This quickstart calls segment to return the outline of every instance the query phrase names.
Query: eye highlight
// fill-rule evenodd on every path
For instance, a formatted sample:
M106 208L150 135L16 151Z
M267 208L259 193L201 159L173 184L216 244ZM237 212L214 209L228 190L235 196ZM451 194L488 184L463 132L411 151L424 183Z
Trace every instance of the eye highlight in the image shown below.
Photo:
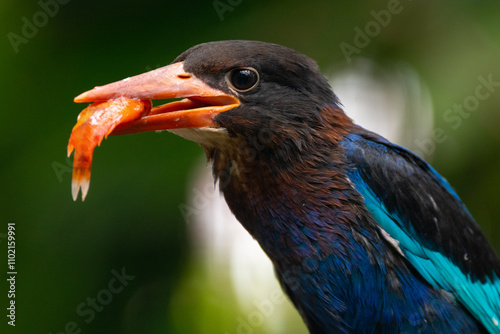
M246 92L251 90L257 86L259 82L260 78L258 72L254 68L248 67L244 67L242 68L236 68L230 71L226 76L226 80L231 88L239 92Z

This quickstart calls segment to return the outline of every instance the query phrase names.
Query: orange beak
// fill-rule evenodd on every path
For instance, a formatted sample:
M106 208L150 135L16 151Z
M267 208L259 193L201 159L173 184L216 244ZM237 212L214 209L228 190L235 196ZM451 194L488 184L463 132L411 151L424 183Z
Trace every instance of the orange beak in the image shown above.
M217 114L240 106L240 101L235 97L210 86L192 74L184 71L184 62L178 62L155 70L103 86L99 86L76 97L73 102L99 102L120 97L143 100L185 98L182 100L169 103L152 108L149 113L134 121L120 124L110 134L117 135L159 130L196 127L217 127L213 119Z

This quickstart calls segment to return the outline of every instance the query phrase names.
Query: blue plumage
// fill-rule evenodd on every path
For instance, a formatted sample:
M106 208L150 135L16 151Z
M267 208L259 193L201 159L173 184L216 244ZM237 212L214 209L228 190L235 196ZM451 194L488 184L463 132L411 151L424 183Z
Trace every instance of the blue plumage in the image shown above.
M252 166L255 173L251 183L235 177L228 180L223 189L228 203L239 220L260 243L273 262L280 282L306 321L311 333L486 333L485 327L492 333L496 333L495 319L499 300L491 292L498 293L497 266L496 257L470 215L451 188L431 167L408 151L358 127L353 127L336 148L338 159L323 160L324 152L316 151L309 156L307 164L296 163L293 168L275 174L269 179L268 165ZM444 219L443 214L452 210L462 210L460 214ZM468 221L447 226L457 217L467 217ZM465 231L455 232L460 225L472 231L470 235ZM242 183L245 187L245 200L235 194L242 192ZM430 208L417 202L404 202L425 199ZM413 221L403 218L409 209ZM436 238L425 238L428 234L441 235L441 239ZM484 294L490 295L491 301L484 300ZM452 229L456 236L447 235ZM469 264L478 255L478 261ZM452 202L442 203L443 198ZM460 243L460 248L452 242ZM464 259L466 252L470 258Z
M500 333L500 262L475 221L450 185L427 163L409 151L357 126L342 112L342 106L313 60L283 46L255 41L222 41L198 45L181 54L171 65L145 74L95 89L79 96L78 101L103 101L120 95L142 99L183 97L188 98L159 107L138 121L122 124L119 133L168 129L201 145L213 167L213 173L228 204L238 220L260 244L273 263L278 279L313 334L348 333Z
M500 302L499 291L500 262L475 221L450 185L424 161L409 151L355 125L343 112L335 95L310 59L280 46L250 42L221 45L192 57L209 69L224 63L258 69L261 81L257 88L239 96L244 104L240 107L217 115L214 119L220 127L227 131L231 139L224 145L202 145L213 164L214 177L221 179L221 189L229 206L239 221L258 241L273 263L279 280L312 333L499 333ZM217 51L225 59L213 63L206 58L206 54ZM211 72L201 74L212 80ZM189 50L185 62L191 62ZM193 62L193 72L200 71Z
M499 321L500 309L500 280L498 276L498 262L470 214L447 182L431 167L405 149L389 143L382 138L372 135L372 140L356 134L347 137L342 144L346 149L347 155L353 162L348 174L355 187L363 196L366 206L380 226L395 240L403 255L433 287L447 291L460 302L492 333L500 333ZM387 199L387 192L378 193L369 185L379 182L379 186L388 187L399 181L402 192L415 193L398 199L401 200L414 200L413 204L409 203L411 210L415 211L425 201L429 202L432 209L417 216L413 215L414 221L409 220L400 204L400 211L395 208L389 209L383 202L395 199ZM467 227L452 232L460 238L460 244L454 245L452 250L445 250L447 239L451 235L445 235L439 240L429 239L426 235L439 235L444 223L452 228ZM377 168L378 164L384 167L385 173L378 174L378 179L374 179L365 173L367 168ZM428 230L420 234L416 233L414 225L425 224ZM431 195L435 190L447 200L438 202ZM463 264L475 261L482 266L478 269ZM443 253L457 250L461 259ZM441 214L442 208L445 213L455 209L456 214L445 217ZM415 183L425 183L425 190L421 191ZM387 161L389 155L395 155L394 159ZM483 251L479 252L474 248L479 246ZM465 217L466 221L455 221ZM372 170L370 174L378 172Z

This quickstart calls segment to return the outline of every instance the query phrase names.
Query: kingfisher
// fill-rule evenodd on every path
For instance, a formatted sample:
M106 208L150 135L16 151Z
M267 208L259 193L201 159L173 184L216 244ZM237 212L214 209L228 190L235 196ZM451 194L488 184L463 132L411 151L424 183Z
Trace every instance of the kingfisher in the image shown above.
M142 100L178 99L155 108L155 112L116 126L111 135L166 130L197 143L203 148L221 192L235 217L258 242L273 263L277 278L312 334L343 333L500 333L500 261L477 223L450 184L431 166L411 151L357 125L344 113L341 103L313 60L287 47L258 41L229 40L197 45L180 54L170 65L90 90L76 97L75 102L92 102L124 97Z

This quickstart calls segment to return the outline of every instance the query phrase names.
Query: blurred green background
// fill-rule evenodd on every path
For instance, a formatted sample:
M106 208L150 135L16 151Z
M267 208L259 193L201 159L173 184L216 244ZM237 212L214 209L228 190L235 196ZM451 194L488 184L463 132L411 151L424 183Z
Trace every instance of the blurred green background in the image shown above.
M267 333L264 325L241 329L239 320L248 315L239 309L227 282L209 280L201 262L193 253L193 243L179 206L187 201L190 171L203 153L198 146L166 132L109 138L95 152L90 192L85 202L73 202L70 191L71 159L66 159L66 145L77 115L85 106L72 103L73 97L93 87L166 65L185 49L201 42L226 39L255 39L286 45L314 58L323 69L348 65L340 46L342 42L355 46L356 26L363 30L379 11L387 9L395 1L251 1L247 0L167 1L50 0L32 1L6 1L0 4L1 49L0 56L0 91L2 102L0 116L0 207L1 319L0 332L40 333L87 333ZM453 185L496 248L500 250L499 200L500 178L500 87L496 87L455 130L443 117L445 111L475 93L479 75L500 83L500 3L496 1L400 1L401 10L353 56L366 57L383 66L397 62L411 64L429 89L434 109L434 127L442 129L448 138L424 155ZM8 222L16 222L17 281L16 286L16 328L7 326L6 237ZM130 277L120 292L110 294L109 280L124 270ZM97 297L107 302L91 317L89 299ZM303 327L293 326L282 333L306 333ZM271 315L264 322L274 322Z

